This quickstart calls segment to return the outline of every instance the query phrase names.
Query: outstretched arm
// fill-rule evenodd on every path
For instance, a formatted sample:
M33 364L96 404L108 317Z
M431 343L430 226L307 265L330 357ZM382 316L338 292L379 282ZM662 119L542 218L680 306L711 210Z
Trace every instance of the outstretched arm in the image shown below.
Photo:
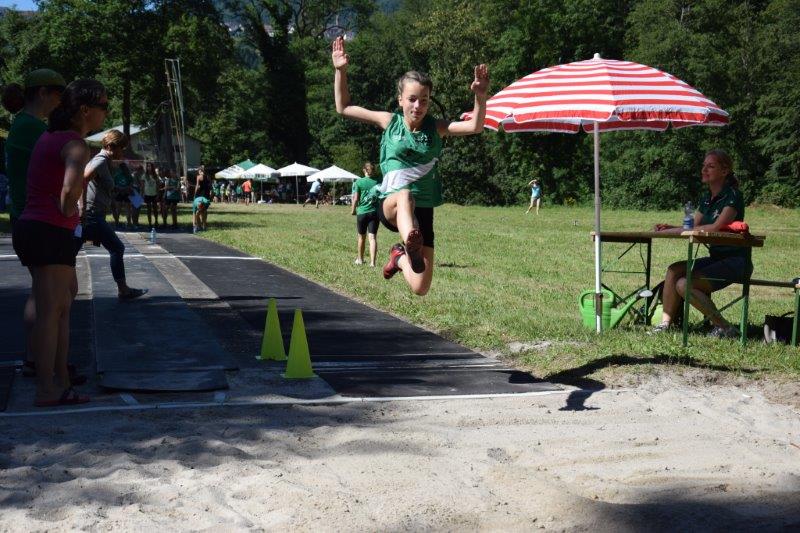
M482 133L486 111L487 92L489 85L489 74L487 65L482 64L475 67L474 74L474 79L470 88L475 95L474 102L474 108L469 120L458 122L439 121L437 125L440 136L462 136Z
M349 90L347 80L347 67L349 63L349 58L345 52L344 41L343 37L337 37L332 44L332 62L335 69L334 88L336 111L345 117L378 126L385 130L391 119L391 114L387 112L375 111L351 104Z

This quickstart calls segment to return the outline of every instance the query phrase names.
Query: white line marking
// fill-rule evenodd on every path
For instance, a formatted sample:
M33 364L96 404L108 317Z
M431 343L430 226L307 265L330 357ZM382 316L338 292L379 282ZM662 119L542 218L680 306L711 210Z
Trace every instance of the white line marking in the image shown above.
M139 403L131 394L127 393L120 393L119 395L122 400L128 405L140 405Z
M123 257L127 258L167 259L200 259L223 260L236 260L257 261L261 261L262 259L258 257L252 257L248 256L244 257L234 256L205 256L183 255L159 254L125 253ZM92 258L109 258L109 254L95 253L84 253L85 257ZM0 259L5 258L17 258L17 255L1 255Z
M263 400L229 401L224 403L208 402L173 402L147 405L141 404L133 406L110 406L42 411L19 413L0 413L0 418L13 418L58 415L94 412L116 412L158 410L189 409L223 407L280 406L309 405L333 406L354 403L374 403L430 401L468 400L503 398L517 397L521 398L568 394L581 389L566 389L568 390L545 391L522 393L483 394L473 395L455 395L369 398L361 397L346 398L342 397L332 397L321 399L285 399ZM630 392L631 389L606 389L599 391L588 391L593 395L601 393L617 393Z

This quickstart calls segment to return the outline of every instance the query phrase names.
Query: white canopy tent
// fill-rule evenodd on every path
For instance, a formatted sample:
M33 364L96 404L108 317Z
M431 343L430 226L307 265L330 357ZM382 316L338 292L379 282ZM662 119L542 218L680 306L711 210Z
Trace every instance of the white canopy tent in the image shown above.
M319 171L319 169L300 164L296 162L292 164L281 168L276 171L281 177L295 177L296 182L295 189L296 203L299 203L298 182L298 177L306 177Z
M319 179L323 182L332 183L351 183L360 177L335 165L334 165L321 171L315 173L307 177L307 182L312 182Z
M244 179L240 176L245 172L257 165L249 159L233 165L223 170L216 173L214 177L217 179L234 180Z
M336 188L337 184L344 183L352 183L360 178L356 175L337 166L334 165L323 170L311 175L306 178L309 183L317 180L318 179L325 183L333 183L333 189L332 196L335 202L337 197Z
M263 193L264 183L278 183L278 176L276 170L266 165L259 163L240 175L244 179L250 179L260 183L260 199L259 203L265 203Z

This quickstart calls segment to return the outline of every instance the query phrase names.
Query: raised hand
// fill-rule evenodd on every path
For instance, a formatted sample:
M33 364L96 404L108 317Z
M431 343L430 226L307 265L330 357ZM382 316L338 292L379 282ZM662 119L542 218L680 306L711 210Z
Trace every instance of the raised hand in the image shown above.
M345 53L344 38L340 36L335 39L332 43L332 62L335 69L341 69L347 66L349 62L349 56Z
M480 64L474 68L474 79L470 87L471 91L480 96L486 96L489 85L489 74L487 64Z

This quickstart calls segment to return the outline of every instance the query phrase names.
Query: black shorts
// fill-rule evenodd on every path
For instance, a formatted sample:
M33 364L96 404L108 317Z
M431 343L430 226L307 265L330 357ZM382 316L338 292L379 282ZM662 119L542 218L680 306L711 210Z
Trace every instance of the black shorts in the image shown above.
M319 195L319 193L315 192L309 192L308 196L308 200L317 200Z
M75 260L78 248L74 235L74 231L39 221L27 220L17 220L12 231L12 242L15 252L24 266L31 267L53 265L63 265L75 267Z
M415 207L414 214L419 224L419 228L423 236L423 245L434 249L434 231L433 226L434 212L434 208L426 207ZM378 211L378 215L381 222L386 228L393 232L398 232L398 228L390 223L386 218L383 207L384 199L379 202Z
M373 211L368 213L357 215L356 225L358 234L361 235L368 233L375 235L377 232L379 225L379 221L377 211Z
M145 203L149 204L153 204L157 202L157 196L155 195L145 195L144 198Z
M753 270L753 264L745 257L734 256L721 258L702 257L695 260L693 270L693 276L705 278L711 286L713 291L717 291L722 289L733 283L741 283L751 277Z
M115 201L120 202L126 203L130 203L129 195L124 193L118 193L115 197Z
M179 201L178 199L169 199L169 198L165 200L166 205L169 206L177 206Z

